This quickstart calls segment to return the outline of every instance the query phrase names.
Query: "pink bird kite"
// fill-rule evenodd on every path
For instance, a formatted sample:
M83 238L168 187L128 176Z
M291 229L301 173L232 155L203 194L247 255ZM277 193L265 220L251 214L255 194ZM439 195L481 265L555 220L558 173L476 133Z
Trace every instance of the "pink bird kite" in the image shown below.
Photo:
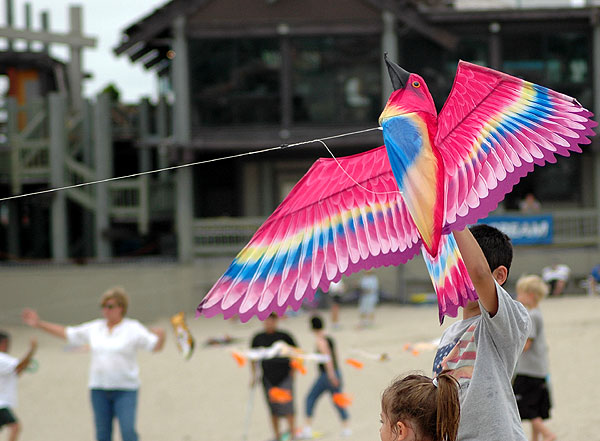
M272 312L281 314L290 306L297 310L305 298L311 299L318 288L327 291L331 283L346 275L365 269L405 263L421 249L437 295L440 322L445 315L455 317L459 308L477 297L452 233L487 216L521 178L538 166L556 162L556 155L569 156L571 152L582 152L578 144L589 144L596 123L590 119L592 114L571 97L491 69L460 61L451 92L439 115L424 80L417 74L407 72L385 58L394 89L379 119L385 145L357 155L335 159L319 159L259 229L198 306L197 315L212 316L221 312L226 318L238 314L243 322L256 315L261 321Z

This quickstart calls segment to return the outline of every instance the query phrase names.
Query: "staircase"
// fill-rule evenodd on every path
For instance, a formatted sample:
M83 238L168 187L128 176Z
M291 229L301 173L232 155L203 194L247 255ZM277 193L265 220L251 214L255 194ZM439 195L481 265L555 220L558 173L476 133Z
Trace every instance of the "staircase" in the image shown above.
M67 198L97 216L99 211L107 210L110 220L117 222L136 223L139 235L147 234L149 227L149 183L147 175L108 182L108 209L98 205L96 185L78 185L112 176L112 162L104 164L101 168L108 171L108 176L99 174L96 162L101 158L112 161L112 129L110 101L98 99L95 104L86 103L83 110L78 112L69 112L61 96L62 105L57 105L56 99L41 98L26 106L19 106L14 98L6 99L4 109L0 109L0 183L9 184L11 195L23 194L24 185L37 184L50 188L58 186L73 187L64 190ZM58 185L51 183L52 159L60 158L58 164L53 164L59 172ZM99 127L98 118L108 119L109 129L102 133L94 132L94 127ZM53 156L51 146L54 141L60 154ZM95 154L98 148L104 149L102 155Z

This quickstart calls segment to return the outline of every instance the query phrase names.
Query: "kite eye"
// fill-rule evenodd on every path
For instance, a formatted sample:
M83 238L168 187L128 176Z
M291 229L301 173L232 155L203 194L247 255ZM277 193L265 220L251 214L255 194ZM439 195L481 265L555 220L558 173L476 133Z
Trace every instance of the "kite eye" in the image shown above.
M420 86L420 82L416 81L413 81L412 86L416 88L419 88Z

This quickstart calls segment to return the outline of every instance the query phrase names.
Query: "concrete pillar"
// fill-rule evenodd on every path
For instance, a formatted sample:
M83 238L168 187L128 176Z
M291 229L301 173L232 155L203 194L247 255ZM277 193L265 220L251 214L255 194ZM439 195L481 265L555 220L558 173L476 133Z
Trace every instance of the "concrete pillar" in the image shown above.
M98 94L94 111L94 145L96 180L104 179L112 177L112 166L113 160L112 147L112 129L110 113L111 109L111 102L108 94ZM106 239L105 235L110 225L109 214L110 216L109 183L101 183L96 185L96 213L94 233L96 253L96 256L99 261L106 261L110 259L111 255L111 243Z
M293 93L293 75L291 62L292 56L292 51L290 39L287 35L288 26L280 25L280 52L282 61L280 75L280 103L281 125L281 130L280 137L285 140L289 135L289 129L292 124L293 114L293 103L292 99Z
M149 171L151 168L151 154L149 142L150 134L150 103L148 98L145 98L140 101L139 108L139 129L142 147L138 149L138 154L140 167L140 171Z
M157 105L156 117L157 121L156 120L157 133L159 140L157 155L158 155L158 168L165 168L169 166L168 153L166 142L169 136L168 119L168 105L165 95L160 95ZM158 179L165 182L169 176L167 173L158 173Z
M184 16L179 16L174 20L173 35L173 49L175 53L172 68L172 78L175 95L173 118L174 130L174 140L184 151L182 157L184 162L192 156L187 152L191 139L191 116L188 47L187 38L185 34L186 20ZM176 228L178 248L178 257L180 262L190 262L193 258L193 206L194 202L193 191L193 176L191 167L185 167L176 170Z
M250 161L244 162L242 167L243 183L243 216L262 216L260 190L260 170L258 162Z
M10 166L11 173L10 177L11 181L11 190L13 195L16 195L22 192L21 171L20 148L20 140L18 123L19 117L19 107L16 98L12 97L8 97L6 100L7 118L7 123L6 127L9 144L11 149Z
M382 108L384 107L393 90L389 76L387 66L383 58L383 54L387 53L390 60L398 63L402 61L399 60L398 37L396 30L396 17L392 12L384 10L382 13L383 28L381 44L382 49L381 64L382 96Z
M6 0L5 3L6 17L7 27L12 29L13 25L13 0ZM13 40L11 39L7 39L7 47L8 51L13 51Z
M82 83L83 79L82 64L82 47L78 45L69 45L70 51L70 57L68 67L68 72L70 91L71 103L73 110L82 110L83 106ZM70 26L70 35L83 36L82 14L82 10L81 6L70 6L69 10Z
M20 224L19 205L18 200L6 201L8 209L8 224L7 233L8 235L7 240L8 252L11 259L20 257L21 252L20 245Z
M489 59L490 67L497 70L502 70L502 50L501 31L501 27L500 23L496 22L492 22L489 26Z
M600 19L597 15L593 24L592 58L593 57L593 97L594 115L600 115ZM592 139L594 156L594 191L595 203L598 219L598 241L597 245L600 249L600 147L597 138Z
M40 15L41 27L43 32L49 32L50 26L50 20L48 11L43 11ZM42 52L46 53L47 55L49 52L49 44L47 43L43 43L42 48Z
M266 162L262 162L260 165L260 183L261 205L261 215L266 216L273 212L274 208L275 193L278 189L274 189L274 181L273 164Z
M31 9L31 5L28 1L24 6L25 24L25 28L27 31L31 31L32 26ZM31 51L31 41L27 39L26 44L26 51Z
M11 191L13 195L20 194L22 189L20 177L20 153L18 139L18 105L14 97L9 97L6 99L7 117L7 124L6 128L8 137L8 142L11 149L10 180L11 178ZM12 256L16 257L20 256L20 227L19 204L17 199L12 201L7 201L8 215L9 222L7 230L8 238L7 236L8 253Z
M85 99L83 106L82 124L83 146L82 159L85 164L91 168L94 168L94 148L92 124L93 116L93 106L90 100ZM88 209L84 209L82 223L83 221L83 256L88 259L94 255L95 232L94 227L94 212Z
M54 188L65 186L65 157L67 145L66 116L66 103L64 98L56 93L50 93L49 98L50 152L49 150L50 168L50 186ZM63 190L52 193L51 216L51 248L53 260L57 262L65 262L68 256L67 246L68 242L66 204L66 194Z

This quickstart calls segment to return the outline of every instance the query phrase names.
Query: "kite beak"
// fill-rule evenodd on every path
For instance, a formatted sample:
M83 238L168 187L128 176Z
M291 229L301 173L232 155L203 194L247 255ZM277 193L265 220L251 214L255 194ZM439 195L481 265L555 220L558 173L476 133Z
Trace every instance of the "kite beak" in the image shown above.
M384 55L384 59L388 68L388 72L393 86L394 90L398 90L404 88L408 82L410 73L405 70L393 62L389 60L386 53Z

